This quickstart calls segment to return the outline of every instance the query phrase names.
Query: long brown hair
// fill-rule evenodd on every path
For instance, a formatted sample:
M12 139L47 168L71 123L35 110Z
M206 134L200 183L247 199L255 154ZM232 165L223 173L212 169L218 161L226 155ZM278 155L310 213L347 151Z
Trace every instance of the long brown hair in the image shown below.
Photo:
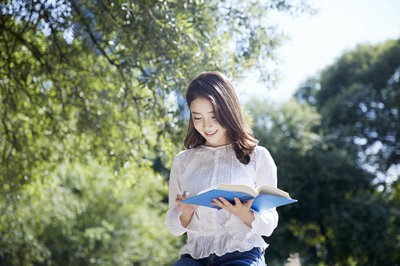
M214 109L216 118L219 124L226 129L228 140L231 142L236 154L237 159L244 164L250 163L250 157L257 143L252 131L246 122L237 96L235 92L232 84L226 76L218 72L203 72L196 77L189 85L186 95L186 99L189 109L193 100L200 98L204 98L210 101ZM205 138L195 129L192 118L192 113L190 117L187 134L184 141L185 148L190 149L205 143Z

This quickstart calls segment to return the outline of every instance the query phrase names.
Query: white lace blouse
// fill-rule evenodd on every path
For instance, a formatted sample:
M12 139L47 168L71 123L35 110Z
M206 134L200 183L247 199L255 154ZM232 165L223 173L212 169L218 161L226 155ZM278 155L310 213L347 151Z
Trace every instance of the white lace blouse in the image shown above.
M181 235L187 232L187 244L181 249L181 254L189 254L196 259L206 257L213 253L219 256L229 252L238 251L246 251L258 246L264 249L268 246L260 235L270 236L278 224L278 215L275 208L259 212L254 212L255 220L251 223L251 228L236 216L229 212L201 206L196 209L189 224L186 228L182 226L179 218L182 212L172 210L178 205L175 201L177 195L187 191L193 196L200 191L219 184L243 184L255 187L266 184L277 187L277 171L276 166L270 154L266 148L257 145L249 163L246 165L241 163L236 157L233 147L229 145L217 147L201 146L180 152L174 159L170 174L169 193L169 208L166 214L166 225L169 232L175 235Z

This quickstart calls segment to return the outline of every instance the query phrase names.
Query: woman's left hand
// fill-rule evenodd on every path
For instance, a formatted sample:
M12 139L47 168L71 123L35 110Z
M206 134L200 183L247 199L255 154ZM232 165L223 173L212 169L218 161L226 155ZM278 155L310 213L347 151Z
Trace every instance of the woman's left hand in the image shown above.
M255 219L253 211L250 210L250 208L254 200L255 199L252 199L242 203L239 199L240 198L234 197L235 204L231 204L229 201L222 197L217 198L219 199L214 198L212 203L210 203L232 213L238 217L245 223L250 227L253 220Z

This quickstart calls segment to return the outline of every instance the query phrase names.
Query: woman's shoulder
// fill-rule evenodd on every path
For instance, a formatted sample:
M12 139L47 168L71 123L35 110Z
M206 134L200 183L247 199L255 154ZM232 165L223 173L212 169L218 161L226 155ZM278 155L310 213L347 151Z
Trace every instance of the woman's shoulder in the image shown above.
M174 161L175 162L179 162L183 161L188 158L192 155L197 151L199 150L199 146L193 148L182 150L175 156Z
M254 160L256 161L263 160L267 159L272 158L272 157L269 151L266 147L262 146L261 146L257 144L254 149L253 156Z
M269 153L268 149L265 147L258 144L254 147L254 152L255 154L260 153Z

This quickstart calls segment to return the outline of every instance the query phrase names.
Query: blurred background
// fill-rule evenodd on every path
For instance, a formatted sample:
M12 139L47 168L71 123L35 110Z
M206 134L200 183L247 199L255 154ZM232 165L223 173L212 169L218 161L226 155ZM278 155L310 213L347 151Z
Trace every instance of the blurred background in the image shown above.
M271 153L278 167L278 186L300 202L278 209L281 221L272 236L265 239L270 245L266 253L267 265L285 265L289 260L298 265L400 265L400 17L400 1L312 1L301 0L229 1L196 0L180 1L99 1L11 0L0 3L0 154L0 265L171 265L177 258L186 236L174 237L165 230L164 219L167 206L169 172L173 157L182 149L187 119L184 96L187 85L199 72L217 70L227 74L233 81L256 137Z

